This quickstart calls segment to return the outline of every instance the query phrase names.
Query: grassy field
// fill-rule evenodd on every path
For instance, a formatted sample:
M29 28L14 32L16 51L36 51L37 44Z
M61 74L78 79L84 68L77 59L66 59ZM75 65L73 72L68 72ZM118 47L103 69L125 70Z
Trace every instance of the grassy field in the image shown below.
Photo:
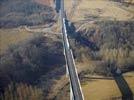
M115 81L112 79L107 79L103 78L101 79L96 79L100 77L102 76L89 76L92 77L97 78L95 79L91 79L91 80L87 82L82 85L82 89L84 94L85 100L113 100L114 97L115 99L116 100L122 100L118 98L122 96ZM129 86L133 92L134 94L134 73L132 72L130 73L128 73L124 74L124 77L129 85Z
M0 54L2 54L7 48L13 44L15 44L25 41L27 39L28 39L33 36L33 34L22 29L19 29L16 28L12 29L0 29Z
M134 72L128 72L130 73L126 73L123 75L125 79L129 85L129 86L133 92L134 95Z
M99 20L118 20L123 21L128 20L132 20L134 16L134 6L125 7L125 6L120 3L106 0L81 0L74 13L73 17L71 16L70 20L77 22L75 21L89 20L89 21L94 19ZM64 3L66 4L67 11L69 14L71 9L72 10L71 6L71 2L72 1L68 0ZM128 11L131 10L130 12ZM124 8L126 9L123 9Z

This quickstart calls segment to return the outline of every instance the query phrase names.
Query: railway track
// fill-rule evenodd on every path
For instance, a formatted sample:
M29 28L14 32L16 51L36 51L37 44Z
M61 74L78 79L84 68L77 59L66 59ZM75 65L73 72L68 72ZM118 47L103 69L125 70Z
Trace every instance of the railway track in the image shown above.
M68 38L66 24L66 17L64 7L64 0L61 0L61 11L60 15L61 13L61 19L60 17L61 21L61 25L62 29L61 28L62 32L63 40L64 53L66 61L67 66L66 67L70 82L70 92L71 90L70 95L70 99L75 100L84 100L84 98L81 87L77 71L75 64L75 62L73 56L72 50L71 50Z

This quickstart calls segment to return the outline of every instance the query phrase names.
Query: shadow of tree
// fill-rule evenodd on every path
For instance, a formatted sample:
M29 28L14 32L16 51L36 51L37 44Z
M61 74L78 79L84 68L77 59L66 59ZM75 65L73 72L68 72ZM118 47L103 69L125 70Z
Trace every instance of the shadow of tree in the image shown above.
M122 95L122 100L133 100L133 94L129 86L128 85L128 84L122 75L118 75L120 76L113 74L113 77L115 81L116 82L119 89Z
M61 6L60 8L61 4L60 6L61 0L54 0L55 4L55 9L57 13L59 13Z
M92 50L96 51L99 50L99 47L93 42L84 37L81 36L80 32L77 32L75 31L76 29L73 23L70 22L66 19L65 23L67 28L67 32L70 37L75 39L75 42L77 42L81 44L82 45L86 46Z

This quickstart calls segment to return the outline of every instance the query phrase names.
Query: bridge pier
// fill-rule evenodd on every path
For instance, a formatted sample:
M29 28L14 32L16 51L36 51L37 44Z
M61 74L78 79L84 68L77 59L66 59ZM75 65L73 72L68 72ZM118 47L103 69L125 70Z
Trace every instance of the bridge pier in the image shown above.
M69 73L68 68L66 63L66 77L70 76L69 75Z

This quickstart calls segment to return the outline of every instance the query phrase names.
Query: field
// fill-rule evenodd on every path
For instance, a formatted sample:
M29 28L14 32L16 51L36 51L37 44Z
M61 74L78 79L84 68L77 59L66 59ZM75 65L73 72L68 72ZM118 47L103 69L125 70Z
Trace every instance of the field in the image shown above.
M133 20L134 16L134 6L131 6L127 7L121 4L121 3L105 0L80 0L80 1L74 13L70 18L73 22L84 21L101 20L118 20L122 21L129 20ZM68 0L64 3L66 3L67 12L70 13L70 9L71 10L73 9L69 6L71 5L70 2L72 1Z
M115 98L115 100L121 100L120 96L121 97L122 96L116 83L115 80L109 78L108 80L106 77L100 76L89 76L94 78L93 79L91 78L88 79L90 80L82 85L82 89L84 94L85 100L113 100L111 99ZM131 73L127 73L123 76L126 76L124 77L129 85L131 89L133 92L134 94L134 74L133 72Z
M15 28L13 29L0 29L0 54L2 54L6 49L7 51L7 49L9 46L23 42L28 39L30 39L33 35L33 34L22 29Z

